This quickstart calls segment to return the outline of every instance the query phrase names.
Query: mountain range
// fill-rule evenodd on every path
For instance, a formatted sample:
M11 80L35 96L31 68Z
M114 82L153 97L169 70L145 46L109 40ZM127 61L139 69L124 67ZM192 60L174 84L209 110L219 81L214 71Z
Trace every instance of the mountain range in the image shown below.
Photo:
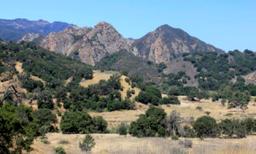
M71 24L60 22L55 22L51 23L43 20L34 21L30 21L26 19L16 19L14 20L0 20L0 38L4 40L35 42L40 46L48 50L78 59L87 64L94 65L106 56L123 50L133 53L134 55L158 64L161 63L170 64L172 58L184 54L182 53L197 52L222 52L224 51L204 42L180 29L174 28L168 25L162 25L155 30L138 39L128 39L123 37L111 24L104 22L99 23L93 27L85 27L81 28Z
M20 39L26 34L31 33L35 33L40 35L45 36L52 32L58 32L63 30L74 25L62 22L55 22L51 23L47 21L43 20L33 21L25 19L18 18L18 19L11 20L5 19L0 19L0 38L4 40L12 41L16 41Z

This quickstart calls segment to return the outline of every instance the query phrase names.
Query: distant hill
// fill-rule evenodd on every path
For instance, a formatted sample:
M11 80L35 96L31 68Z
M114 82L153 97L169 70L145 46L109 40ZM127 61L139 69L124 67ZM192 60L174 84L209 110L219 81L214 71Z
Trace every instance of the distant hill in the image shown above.
M45 36L52 32L57 32L62 31L67 28L72 26L74 25L62 22L55 22L51 23L47 21L42 20L34 21L29 20L25 19L13 19L15 20L0 19L0 38L4 40L12 41L16 41L22 38L25 34L32 33L38 34L44 36Z

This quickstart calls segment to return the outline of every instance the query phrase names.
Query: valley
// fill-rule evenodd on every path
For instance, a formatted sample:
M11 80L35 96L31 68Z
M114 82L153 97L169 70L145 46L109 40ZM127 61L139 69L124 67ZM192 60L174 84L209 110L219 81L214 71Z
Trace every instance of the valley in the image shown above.
M0 30L5 32L0 43L0 144L0 153L62 154L79 153L111 154L128 153L134 154L149 153L202 154L206 153L235 154L250 154L255 152L256 116L256 86L255 82L256 60L256 52L249 50L240 51L236 50L226 52L199 39L178 28L174 28L168 25L162 25L138 39L129 39L124 37L110 24L106 22L101 22L92 27L81 27L60 22L32 21L21 19L14 20L0 20ZM15 36L8 31L1 29L1 24L5 27L8 22L7 28L15 32Z

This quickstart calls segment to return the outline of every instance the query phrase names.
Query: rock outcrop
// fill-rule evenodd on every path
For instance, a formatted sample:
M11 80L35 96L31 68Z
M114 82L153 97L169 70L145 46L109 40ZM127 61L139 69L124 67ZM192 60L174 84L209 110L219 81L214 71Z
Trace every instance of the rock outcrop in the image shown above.
M80 60L85 63L93 65L107 55L117 52L121 50L126 50L131 51L133 50L131 45L132 41L124 38L115 30L113 26L105 22L98 23L94 28L81 28L75 27L69 28L61 32L55 33L51 33L46 37L39 43L41 47L48 49L48 50L63 54Z
M175 56L180 55L184 53L195 52L223 52L223 51L196 38L191 36L187 33L184 31L180 29L174 28L168 25L163 25L158 28L154 31L147 34L141 38L135 41L133 45L137 48L139 55L140 56L156 63L168 63Z

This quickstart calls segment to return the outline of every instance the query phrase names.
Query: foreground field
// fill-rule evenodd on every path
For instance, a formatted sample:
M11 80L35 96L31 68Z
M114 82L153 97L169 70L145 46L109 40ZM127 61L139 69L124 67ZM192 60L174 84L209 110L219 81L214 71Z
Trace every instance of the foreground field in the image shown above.
M92 152L94 154L254 154L256 150L256 136L250 136L246 138L242 139L214 139L210 138L202 140L198 139L192 139L192 148L185 148L182 142L185 139L173 140L169 138L137 138L129 136L120 136L116 134L93 134L96 144ZM30 154L40 154L44 153L50 154L54 154L54 147L62 146L68 154L79 154L83 152L79 148L79 141L85 136L75 134L69 135L65 135L57 133L53 133L47 135L49 143L47 144L42 143L38 138L32 147L35 149Z
M182 117L186 119L193 118L195 119L199 117L207 114L213 117L218 120L224 119L227 118L238 118L255 117L256 115L256 102L252 100L248 105L248 109L244 111L238 108L228 109L225 105L224 107L221 103L215 102L210 101L212 100L202 100L199 102L192 102L187 100L185 96L180 96L179 99L181 103L180 105L163 105L161 106L165 111L168 115L169 114L173 111L177 111L181 116ZM115 127L119 124L123 122L125 123L129 123L135 120L148 109L148 106L138 103L136 103L136 109L134 110L115 111L113 112L91 112L89 113L93 116L103 116L108 122L110 128Z

